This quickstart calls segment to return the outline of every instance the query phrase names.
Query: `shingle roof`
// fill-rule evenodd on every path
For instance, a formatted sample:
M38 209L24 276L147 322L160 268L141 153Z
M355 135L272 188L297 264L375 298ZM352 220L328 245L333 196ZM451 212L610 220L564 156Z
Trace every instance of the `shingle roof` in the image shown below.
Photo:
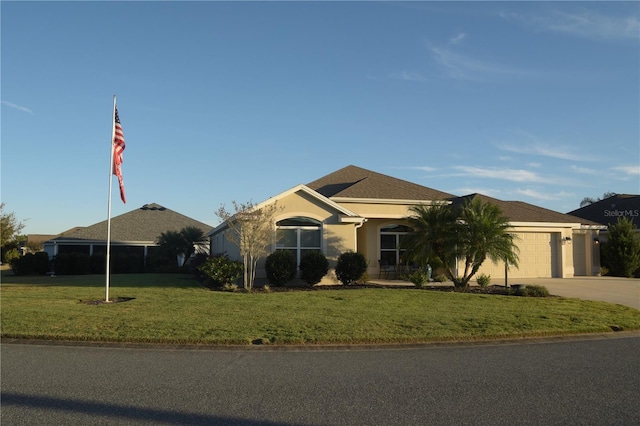
M328 198L339 197L362 199L420 200L424 201L443 200L453 197L453 195L406 181L375 172L355 166L350 165L307 184L308 187Z
M115 217L111 218L111 241L146 241L144 242L155 241L160 234L167 231L178 231L187 226L198 227L205 234L211 230L211 226L195 220L157 204L153 203L144 205L140 208ZM82 239L107 241L107 220L79 229L64 236L56 238L56 240L65 240Z
M598 223L578 217L561 213L519 201L503 201L480 194L475 193L460 197L451 198L452 206L458 206L468 201L479 199L483 202L489 202L498 206L501 210L503 215L507 217L510 222L536 222L559 223L578 223L586 225L599 225Z
M632 220L638 228L640 225L640 195L622 194L616 194L612 196L575 210L568 213L569 214L608 225L616 223L619 217L625 217Z

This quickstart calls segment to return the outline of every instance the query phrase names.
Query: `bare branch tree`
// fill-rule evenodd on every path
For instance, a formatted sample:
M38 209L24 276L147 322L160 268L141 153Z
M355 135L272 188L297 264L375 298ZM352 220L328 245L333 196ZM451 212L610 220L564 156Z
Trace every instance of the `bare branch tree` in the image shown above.
M275 215L282 209L274 203L259 207L250 201L246 203L240 203L233 201L233 211L228 211L223 204L215 214L229 226L225 234L226 238L238 247L244 263L244 289L252 290L255 278L257 262L260 258L269 253L270 247L273 243L275 235Z

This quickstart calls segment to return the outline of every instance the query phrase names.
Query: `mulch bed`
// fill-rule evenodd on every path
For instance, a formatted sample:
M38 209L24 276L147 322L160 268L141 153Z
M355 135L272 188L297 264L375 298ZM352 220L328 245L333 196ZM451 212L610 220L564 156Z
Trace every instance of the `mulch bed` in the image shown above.
M485 294L506 295L510 294L510 290L505 288L504 286L494 285L483 287L475 286L464 289L456 289L453 285L445 286L426 285L419 288L411 284L405 285L362 284L355 284L353 285L327 285L305 286L271 286L267 292L287 292L310 291L342 291L366 289L370 288L405 289L409 289L419 291L423 290L447 292L457 292L477 294ZM202 284L212 291L225 291L221 286L213 286ZM251 291L256 292L265 292L262 287L256 287ZM237 291L244 291L240 286Z

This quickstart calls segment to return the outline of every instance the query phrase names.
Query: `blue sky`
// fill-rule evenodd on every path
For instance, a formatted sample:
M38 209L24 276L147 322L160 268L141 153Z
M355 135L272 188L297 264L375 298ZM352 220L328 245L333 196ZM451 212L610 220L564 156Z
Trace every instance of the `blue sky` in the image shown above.
M153 202L214 226L219 222L213 211L233 200L259 202L301 183L306 183L351 164L457 195L477 192L504 200L519 200L565 213L577 208L584 197L600 197L606 192L640 194L640 7L638 2L233 2L1 2L1 73L2 203L26 224L24 232L55 234L75 226L87 226L107 218L112 102L115 94L126 141L123 168L128 204L121 203L114 178L112 217Z

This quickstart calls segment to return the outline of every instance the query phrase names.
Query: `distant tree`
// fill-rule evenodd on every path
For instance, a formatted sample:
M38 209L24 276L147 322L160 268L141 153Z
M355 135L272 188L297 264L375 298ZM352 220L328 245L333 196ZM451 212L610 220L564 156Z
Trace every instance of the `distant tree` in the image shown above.
M598 198L586 197L580 202L580 206L581 208L586 206L603 200L612 196L616 195L616 193L612 192L605 192L602 198Z
M446 273L457 288L465 288L487 258L495 262L504 261L513 266L518 266L518 250L514 236L510 231L510 225L508 220L496 205L476 199L464 204L461 208L457 209L441 204L431 206L419 205L411 207L413 215L408 218L409 225L415 230L407 236L405 243L409 256L415 258L424 256L428 258L432 257L444 265ZM456 266L459 259L464 261L464 272L459 276Z
M165 231L157 238L156 242L158 246L161 257L168 259L169 262L177 262L177 257L181 254L186 254L187 249L187 245L183 236L179 231Z
M4 211L5 203L0 203L0 247L2 259L3 261L7 261L4 254L13 249L18 249L18 238L20 233L24 227L23 223L17 219L14 212L8 213Z
M215 214L228 225L228 229L225 233L226 238L238 247L243 260L244 268L244 289L252 290L255 279L256 268L258 260L269 252L275 236L275 216L281 209L274 203L259 207L250 201L246 203L240 203L233 201L233 210L229 211L222 205Z
M0 203L0 245L4 246L9 243L14 242L24 227L23 223L17 219L14 212L8 213L4 211L5 203Z
M203 252L205 248L208 241L203 230L197 227L193 226L188 226L183 228L180 232L184 240L185 244L185 259L190 259L192 255L196 252Z
M29 241L26 244L27 251L30 253L37 253L43 251L43 245L41 242Z
M628 218L620 217L616 223L608 225L608 237L607 242L602 245L601 252L603 266L607 266L612 276L633 277L635 272L640 268L640 235L636 230L635 224Z
M206 236L200 228L189 226L183 228L179 231L167 231L160 234L156 241L160 250L161 256L175 261L179 255L184 255L185 262L197 251L201 251L207 242Z

